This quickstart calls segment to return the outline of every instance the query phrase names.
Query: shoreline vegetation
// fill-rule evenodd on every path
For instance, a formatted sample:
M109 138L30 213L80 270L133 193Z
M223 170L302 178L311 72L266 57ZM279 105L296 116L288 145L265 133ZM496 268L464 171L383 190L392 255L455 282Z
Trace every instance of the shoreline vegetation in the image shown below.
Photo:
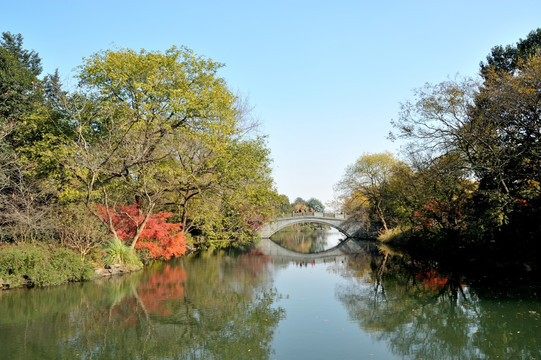
M495 46L481 64L478 76L469 78L458 77L435 84L428 84L414 91L413 99L402 103L397 119L391 122L392 128L389 139L402 141L400 157L390 153L365 153L349 166L335 188L345 212L351 216L348 220L362 224L366 229L373 228L389 242L456 272L473 272L483 277L497 274L516 273L519 279L534 278L540 271L541 241L541 115L541 29L536 29L513 45Z
M523 252L518 254L513 250L506 251L501 249L487 249L476 247L438 246L434 244L427 244L424 239L414 237L414 231L393 229L387 233L380 234L374 241L380 244L387 246L400 252L405 252L418 261L436 267L442 273L467 277L470 280L487 286L491 285L504 287L515 286L541 285L540 279L541 271L537 257Z
M0 275L4 287L23 285L39 286L91 278L90 268L105 268L120 264L127 269L138 268L144 263L178 257L195 249L236 247L251 243L256 237L259 226L277 213L285 197L277 194L270 173L270 151L246 100L229 90L226 80L217 74L223 65L183 47L174 46L164 52L122 49L100 51L84 59L76 76L77 86L69 90L63 89L58 72L41 76L41 59L36 51L24 49L22 35L3 32L0 41Z
M113 252L110 247L103 251L96 252L94 256L84 260L75 252L64 247L39 243L30 244L22 243L18 244L0 245L0 291L24 287L29 288L59 285L71 282L89 281L139 271L149 264L143 264L138 256L126 246L121 250L117 244ZM98 260L97 256L103 256L102 261ZM183 254L188 256L192 252Z
M218 72L224 66L185 47L172 47L164 52L126 49L104 50L84 58L76 76L77 86L66 91L57 72L43 76L39 53L24 48L22 35L3 32L0 47L0 288L48 285L93 278L102 267L101 275L138 269L147 263L179 257L193 251L248 246L257 239L260 226L274 217L294 211L323 211L324 205L317 199L291 201L277 192L272 180L270 151L246 100L233 93ZM329 205L384 242L456 272L506 275L509 271L529 274L520 281L540 272L541 246L541 62L541 28L512 45L494 47L476 77L449 80L417 89L412 100L404 102L389 138L404 141L400 154L366 152L347 168L341 180L335 185L336 199Z

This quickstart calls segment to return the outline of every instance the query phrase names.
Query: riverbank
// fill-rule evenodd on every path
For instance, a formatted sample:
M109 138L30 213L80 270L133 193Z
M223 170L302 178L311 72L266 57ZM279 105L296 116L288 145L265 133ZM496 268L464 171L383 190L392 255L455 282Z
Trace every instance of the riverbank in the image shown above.
M465 244L458 239L450 238L438 241L407 230L393 229L387 233L379 236L377 241L409 254L419 261L434 264L443 271L449 273L460 274L478 282L489 284L503 284L511 282L527 284L532 283L539 284L541 276L541 269L535 249L526 250L514 247L510 244L504 247L483 247L473 244Z
M5 244L0 247L0 290L5 290L24 287L43 287L62 284L70 282L80 282L142 270L143 266L141 262L137 264L105 264L95 259L82 259L80 255L65 247L36 243L20 243L18 244Z
M90 281L109 277L118 276L142 270L144 267L139 267L131 269L119 264L116 264L111 267L105 268L95 268L93 277L86 278L71 278L67 277L54 283L42 282L37 286L32 280L32 276L27 274L11 277L6 280L0 277L0 291L26 287L30 288L38 286L41 287L59 285L70 282Z
M0 244L0 291L18 288L46 287L74 282L90 281L140 271L147 265L160 260L149 260L142 262L134 252L127 253L128 246L119 247L111 246L97 250L84 259L72 250L61 246L37 242L35 243ZM182 257L192 253L196 250L190 246Z
M94 271L95 276L93 279L112 276L121 275L128 273L139 271L143 269L143 266L133 268L129 268L120 264L115 264L111 266L106 268L105 267L95 268Z
M8 289L20 287L27 287L55 285L70 282L88 280L94 278L94 268L90 262L84 260L77 254L71 250L66 248L39 243L32 244L28 243L22 243L18 244L5 244L0 247L0 289Z

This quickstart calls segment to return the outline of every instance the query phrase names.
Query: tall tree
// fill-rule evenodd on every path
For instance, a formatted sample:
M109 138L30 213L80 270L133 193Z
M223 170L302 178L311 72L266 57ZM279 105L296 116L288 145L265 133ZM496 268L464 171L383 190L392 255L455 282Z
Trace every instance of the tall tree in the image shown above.
M539 90L541 83L541 54L532 57L527 61L520 60L516 65L517 71L511 73L499 70L495 67L486 68L485 80L476 99L476 105L471 114L469 126L477 131L479 140L472 148L470 159L479 182L479 189L476 195L477 209L481 212L479 218L484 220L491 229L500 229L507 224L507 228L522 228L524 238L534 238L541 230L533 218L538 216L541 209L541 123L541 97Z
M23 48L23 37L19 34L14 35L8 32L3 32L0 41L0 121L1 128L0 133L0 137L3 138L8 135L15 125L15 122L22 121L22 117L30 111L34 103L39 81L37 77L41 72L41 61L38 55L35 51L28 51Z
M162 180L170 177L171 165L174 161L173 147L178 133L229 117L234 98L222 79L215 74L222 65L211 60L196 56L190 49L173 47L164 53L127 50L109 50L97 53L86 59L79 74L81 92L71 98L71 125L76 136L70 145L73 149L64 164L71 168L83 185L84 198L88 208L101 218L92 207L100 202L109 216L105 222L112 234L116 236L111 209L120 204L136 202L140 210L144 215L130 244L134 247L153 211L163 200L169 184Z
M264 139L260 138L252 139L238 139L234 141L230 140L225 148L221 150L217 159L213 160L214 168L201 178L202 183L194 179L194 186L200 185L190 193L195 194L182 210L184 214L188 213L188 221L194 231L206 239L227 245L245 243L253 240L256 236L256 231L269 219L274 215L274 207L279 201L278 195L274 189L270 171L269 151L265 145Z
M23 44L23 38L21 34L12 34L9 32L2 32L2 38L0 41L0 46L14 56L30 73L36 77L40 75L42 71L41 60L37 52L33 50L28 50L24 49Z
M10 132L13 128L15 121L19 119L27 110L30 104L28 93L31 88L34 77L15 57L2 47L0 47L0 119L2 127L0 135L3 140Z
M471 215L467 224L471 235L476 242L482 239L495 248L494 239L503 239L511 233L520 233L520 238L527 243L541 231L536 221L527 220L539 215L540 180L540 117L539 110L541 102L538 89L541 83L541 57L538 51L538 46L541 30L531 33L526 41L521 41L516 48L509 47L509 57L497 58L498 51L492 51L492 60L482 66L483 83L468 80L457 82L445 82L438 85L429 85L416 93L416 100L405 104L398 121L394 123L400 137L407 139L413 152L426 154L427 163L448 159L455 159L442 167L454 180L449 182L448 192L452 193L457 189L451 184L463 184L462 189L471 193L472 202L468 205ZM478 186L472 193L468 181L475 180Z
M456 150L462 147L466 147L476 140L474 132L469 131L469 113L474 105L476 93L479 85L474 79L467 78L445 81L438 84L426 84L422 87L414 90L414 100L402 103L398 119L391 122L392 126L396 129L396 133L390 132L390 139L401 138L408 141L406 150L416 158L430 159Z
M538 56L541 49L541 28L531 31L525 39L520 39L516 45L508 45L504 46L500 45L493 47L490 54L486 57L486 63L482 62L480 64L481 73L485 79L488 75L488 71L501 71L509 73L518 68L520 63L527 61L533 56Z
M388 230L388 221L384 203L385 197L384 198L385 189L388 185L399 163L390 153L386 153L366 154L362 156L353 164L348 166L342 178L335 186L335 190L347 196L348 198L361 197L365 199L385 230Z
M49 213L52 208L51 203L51 188L34 176L36 165L27 159L24 150L31 141L23 140L21 136L25 129L34 125L37 119L41 119L44 108L42 102L41 83L37 76L41 73L41 60L36 52L24 49L22 36L4 32L0 40L0 220L3 234L8 233L11 240L32 239L43 236L50 228L45 225L48 219L45 215Z

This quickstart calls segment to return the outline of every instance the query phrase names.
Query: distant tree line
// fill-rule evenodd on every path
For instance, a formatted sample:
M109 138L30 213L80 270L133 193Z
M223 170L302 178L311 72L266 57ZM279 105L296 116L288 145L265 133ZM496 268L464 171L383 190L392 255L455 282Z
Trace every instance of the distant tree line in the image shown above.
M485 62L481 62L479 77L449 80L436 84L427 84L414 92L414 99L402 104L398 119L392 122L394 128L389 137L403 140L405 144L399 159L390 153L365 154L347 168L343 177L335 187L344 211L356 217L359 221L376 227L382 237L401 239L411 247L439 253L446 256L453 254L481 254L494 259L518 258L536 267L541 250L541 138L541 29L537 29L515 45L493 47Z
M281 210L279 215L284 216L290 216L293 214L303 214L324 213L325 207L319 199L312 197L305 201L302 197L297 197L290 203L288 198L284 195L280 195L280 202L278 206ZM326 229L329 227L321 224L313 223L306 223L304 224L298 224L290 226L296 231L305 230L311 231L315 229Z

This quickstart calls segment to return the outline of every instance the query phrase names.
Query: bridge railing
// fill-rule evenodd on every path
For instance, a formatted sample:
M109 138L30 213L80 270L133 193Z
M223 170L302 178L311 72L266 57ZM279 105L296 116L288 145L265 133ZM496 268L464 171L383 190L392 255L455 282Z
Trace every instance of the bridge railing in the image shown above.
M306 211L303 213L294 212L290 213L291 217L303 217L301 216L308 217L324 217L340 219L346 219L346 214L342 213L335 213L315 212Z

